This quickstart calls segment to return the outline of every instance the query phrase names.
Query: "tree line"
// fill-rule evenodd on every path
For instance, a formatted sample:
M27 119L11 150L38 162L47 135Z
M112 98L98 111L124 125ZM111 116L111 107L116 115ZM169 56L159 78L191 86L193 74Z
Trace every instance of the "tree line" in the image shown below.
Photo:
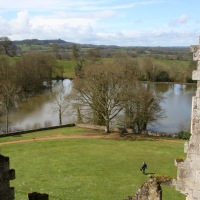
M81 76L81 68L89 62L97 62L95 61L107 62L117 60L117 62L121 64L121 66L131 66L135 72L135 74L140 81L164 82L192 83L194 82L192 79L192 72L196 67L196 62L192 61L168 60L156 59L148 56L142 57L132 57L132 54L129 52L121 51L117 51L113 54L111 58L105 59L107 58L102 57L101 52L97 49L91 49L84 51L75 44L71 48L71 54L70 58L74 63L74 68L76 76Z
M132 65L140 81L167 82L192 83L192 71L196 68L196 63L190 59L189 53L186 47L182 48L177 48L151 47L153 48L145 47L137 47L125 48L113 47L113 49L110 47L105 48L92 46L91 47L86 45L87 48L82 48L86 46L66 42L61 40L56 40L56 44L53 40L46 40L42 41L38 40L26 40L20 42L25 42L25 44L44 44L48 46L49 50L46 49L45 52L53 55L58 59L62 59L62 54L61 49L63 48L62 44L67 44L66 48L71 51L65 52L67 58L75 63L74 67L76 76L80 76L82 65L83 67L84 62L89 60L93 62L96 60L103 60L118 59L122 64L126 64ZM0 52L10 56L14 56L17 52L18 46L15 44L22 44L19 42L13 42L7 37L0 37ZM165 55L165 58L153 56L159 54ZM105 54L107 51L110 56L106 56ZM170 59L170 56L177 56L172 59ZM137 51L137 56L133 53ZM180 57L184 57L186 59L180 59ZM142 53L138 53L141 49Z

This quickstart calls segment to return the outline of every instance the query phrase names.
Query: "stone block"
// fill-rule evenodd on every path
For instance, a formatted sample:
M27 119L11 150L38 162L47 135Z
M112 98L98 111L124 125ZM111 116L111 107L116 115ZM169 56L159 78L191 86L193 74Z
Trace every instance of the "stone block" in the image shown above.
M188 149L191 154L198 153L199 153L199 144L196 142L189 142L189 146Z
M188 163L184 166L187 168L189 167L191 162L196 160L196 155L198 154L189 152L187 158L185 162L186 162Z
M189 189L193 191L194 190L200 190L200 183L198 182L192 182L190 181L187 186L189 187L187 188L191 188Z
M176 190L182 192L180 193L186 194L187 193L186 188L183 182L178 182L176 186Z
M199 88L196 92L196 96L199 100L200 95L200 91Z
M190 47L190 51L193 52L193 60L196 61L200 60L200 49L199 45L193 45Z
M9 170L9 180L14 180L16 178L15 175L15 171L16 170L13 169Z
M200 170L196 170L196 175L195 182L196 182L200 183L200 175ZM199 188L200 186L200 185L199 183Z
M187 153L189 145L189 143L187 142L185 142L184 147L184 153Z
M188 169L189 172L188 173L189 177L187 181L190 180L191 182L195 182L194 181L196 177L196 170L190 170Z
M196 135L200 134L200 128L199 123L196 122L194 126L193 132L195 132L195 136ZM194 139L191 141L196 141ZM194 135L194 134L193 133L193 135Z
M197 109L197 97L192 97L192 107L193 109ZM192 111L193 113L193 110Z
M196 157L196 161L199 162L200 162L200 154L197 154Z
M199 50L200 50L200 45L191 45L190 48L190 52L194 53L195 52Z
M178 171L178 176L177 174L178 178L183 179L187 178L187 172L185 168L180 168L179 166Z
M200 198L200 190L193 190L193 195L192 193L193 198L197 198L197 200L199 196Z

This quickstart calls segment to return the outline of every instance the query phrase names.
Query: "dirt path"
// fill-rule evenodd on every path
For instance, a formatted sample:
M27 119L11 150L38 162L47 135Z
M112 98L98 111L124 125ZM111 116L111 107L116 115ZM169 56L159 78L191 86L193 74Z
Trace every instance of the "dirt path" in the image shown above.
M120 137L115 134L103 135L97 135L87 134L85 135L68 135L70 136L63 135L51 136L39 137L27 139L11 141L5 142L1 142L0 145L13 144L18 143L22 143L38 141L52 140L72 138L72 139L75 138L80 139L87 138L92 139L92 138L96 139L101 138L106 138L115 139Z
M119 135L115 133L107 135L100 135L94 134L88 133L90 134L80 135L67 135L69 136L63 135L49 136L39 137L27 139L4 142L1 142L0 145L13 144L18 143L22 143L38 141L53 140L72 138L79 139L84 139L82 138L90 139L94 138L95 139L105 138L110 139L120 139L120 137ZM185 142L186 141L179 140L156 138L150 138L139 136L136 137L131 139L134 140L143 140L156 141L160 141L176 143L180 143L184 144Z

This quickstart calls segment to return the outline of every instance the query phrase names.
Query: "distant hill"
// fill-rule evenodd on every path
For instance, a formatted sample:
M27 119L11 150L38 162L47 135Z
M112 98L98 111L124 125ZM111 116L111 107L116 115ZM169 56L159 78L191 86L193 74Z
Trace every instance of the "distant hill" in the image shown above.
M30 39L24 39L26 40L16 41L12 41L17 45L25 45L23 44L28 45L47 45L55 43L58 44L68 44L70 45L74 43L64 41L64 40L59 39L55 40L46 40Z
M114 49L121 48L115 45L100 45L86 44L82 44L70 42L65 41L60 39L48 40L29 39L24 39L26 40L14 41L13 40L14 44L19 45L44 45L57 44L61 46L70 47L73 45L71 44L75 44L79 47L84 48L99 48L101 49L108 48Z
M68 42L61 39L44 40L34 39L24 39L26 40L12 41L17 45L44 45L57 44L61 46L70 47L73 45L71 44L75 44L79 47L84 48L96 48L103 49L107 48L112 49L121 49L119 48L128 49L145 49L162 50L179 51L188 51L188 49L189 47L182 46L176 47L177 46L169 47L165 47L157 46L153 47L143 46L132 46L126 47L114 45L102 45L84 44L76 43L72 42Z
M128 55L132 57L145 57L143 56L149 57L170 60L190 60L191 58L189 50L189 47L181 46L166 47L158 46L153 47L143 46L130 46L126 47L113 45L100 45L86 44L82 44L70 42L65 41L61 39L44 40L34 39L24 39L26 40L17 41L13 41L13 42L17 47L17 54L20 55L29 51L34 51L51 52L51 44L57 44L59 47L59 53L62 59L67 59L70 57L70 53L72 45L74 44L81 49L83 53L86 53L88 49L98 49L102 58L108 58L112 57L117 54L116 53L116 52L120 52Z

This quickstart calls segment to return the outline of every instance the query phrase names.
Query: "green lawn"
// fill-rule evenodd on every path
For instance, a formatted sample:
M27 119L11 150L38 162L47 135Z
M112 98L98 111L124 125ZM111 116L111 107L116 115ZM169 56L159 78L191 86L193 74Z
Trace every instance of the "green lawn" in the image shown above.
M96 130L97 131L95 131L91 129L87 129L87 130L82 128L74 127L70 127L66 128L61 128L49 130L41 131L30 133L19 135L11 137L4 137L0 138L0 145L2 142L6 142L18 140L22 140L31 139L39 137L55 136L60 135L81 135L86 133L90 134L91 133L101 134L101 132Z
M175 178L177 169L174 165L174 159L179 156L183 156L183 143L178 143L162 141L135 141L116 139L103 139L85 138L69 139L64 139L11 144L7 145L0 145L0 153L10 157L10 166L16 170L16 179L11 181L11 185L15 187L15 200L26 200L28 192L36 191L42 193L48 193L50 196L50 200L120 200L129 195L133 195L141 184L149 177L143 175L139 169L143 161L146 161L148 165L147 173L167 174ZM51 136L59 134L65 135L82 134L94 132L90 130L82 129L74 127L41 132L25 135L19 138L24 139L51 135ZM163 200L185 200L184 196L175 191L175 189L167 186L163 187ZM0 142L5 141L5 138L0 138ZM16 138L11 136L12 140Z

